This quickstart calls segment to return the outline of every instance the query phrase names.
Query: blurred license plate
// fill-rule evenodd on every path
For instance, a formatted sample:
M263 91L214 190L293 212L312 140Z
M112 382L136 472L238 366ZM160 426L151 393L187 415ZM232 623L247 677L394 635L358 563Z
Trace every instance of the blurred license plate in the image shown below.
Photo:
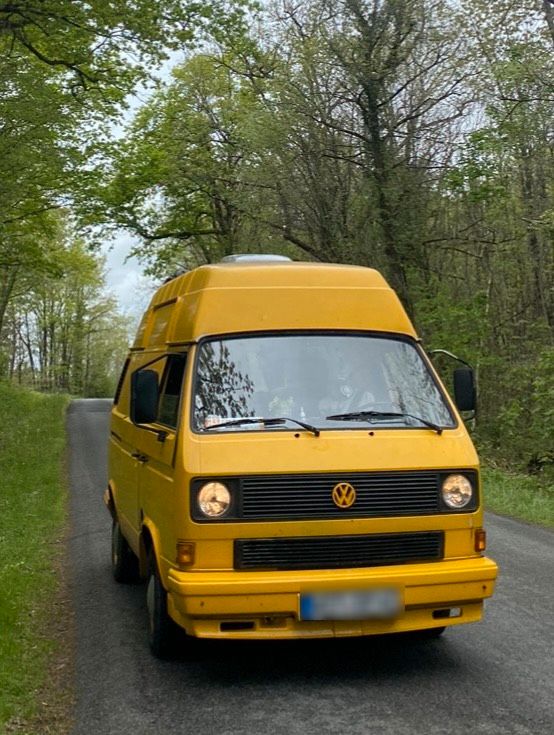
M300 616L302 620L351 620L374 619L390 619L396 617L401 611L401 605L400 590L392 588L361 591L352 591L329 593L317 593L300 596Z

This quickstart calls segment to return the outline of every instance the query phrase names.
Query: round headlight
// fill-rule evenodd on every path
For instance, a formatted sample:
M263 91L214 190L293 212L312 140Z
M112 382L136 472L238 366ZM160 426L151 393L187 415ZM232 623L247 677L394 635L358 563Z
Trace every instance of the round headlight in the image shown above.
M207 482L200 490L198 494L197 500L199 508L203 514L209 517L217 517L221 516L228 510L231 500L231 496L227 487L222 482Z
M473 488L469 480L464 475L458 474L453 474L446 477L442 485L442 497L446 505L451 508L458 509L463 508L469 504L473 496Z

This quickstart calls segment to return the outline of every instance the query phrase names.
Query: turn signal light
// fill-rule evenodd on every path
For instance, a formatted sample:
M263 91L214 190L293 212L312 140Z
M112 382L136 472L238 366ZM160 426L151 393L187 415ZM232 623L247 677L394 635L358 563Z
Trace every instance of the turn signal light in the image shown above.
M194 563L195 553L195 544L192 542L178 541L176 548L176 562L178 566L189 566Z
M480 552L485 551L486 547L486 531L483 529L477 529L475 532L475 551Z

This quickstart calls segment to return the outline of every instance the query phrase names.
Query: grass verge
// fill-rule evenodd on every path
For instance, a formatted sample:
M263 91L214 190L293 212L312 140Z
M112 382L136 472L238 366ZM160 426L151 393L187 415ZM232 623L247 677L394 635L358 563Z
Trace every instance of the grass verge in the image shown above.
M0 606L0 733L22 732L32 733L34 728L25 724L40 713L39 699L46 681L55 647L51 625L60 584L59 579L63 549L62 537L66 514L66 492L62 475L62 466L65 443L64 414L69 398L61 395L45 395L0 384L0 405L3 409L0 426Z
M482 476L486 509L499 514L509 516L548 527L554 527L554 485L545 478L513 473L486 465L482 469Z

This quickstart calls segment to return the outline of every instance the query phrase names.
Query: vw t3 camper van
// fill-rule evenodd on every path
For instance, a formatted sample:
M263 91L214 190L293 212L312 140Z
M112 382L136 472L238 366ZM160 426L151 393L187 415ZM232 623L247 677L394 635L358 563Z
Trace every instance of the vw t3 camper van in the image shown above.
M466 369L455 370L456 406L441 383L395 293L375 269L238 257L229 262L199 267L164 284L152 298L124 367L112 409L109 455L109 485L104 498L113 518L112 559L114 576L120 583L146 577L149 641L154 655L165 656L172 648L176 625L190 636L240 639L356 636L413 631L436 637L448 626L481 620L484 599L492 596L498 567L484 555L483 503L478 458L458 411L474 408L472 373Z

